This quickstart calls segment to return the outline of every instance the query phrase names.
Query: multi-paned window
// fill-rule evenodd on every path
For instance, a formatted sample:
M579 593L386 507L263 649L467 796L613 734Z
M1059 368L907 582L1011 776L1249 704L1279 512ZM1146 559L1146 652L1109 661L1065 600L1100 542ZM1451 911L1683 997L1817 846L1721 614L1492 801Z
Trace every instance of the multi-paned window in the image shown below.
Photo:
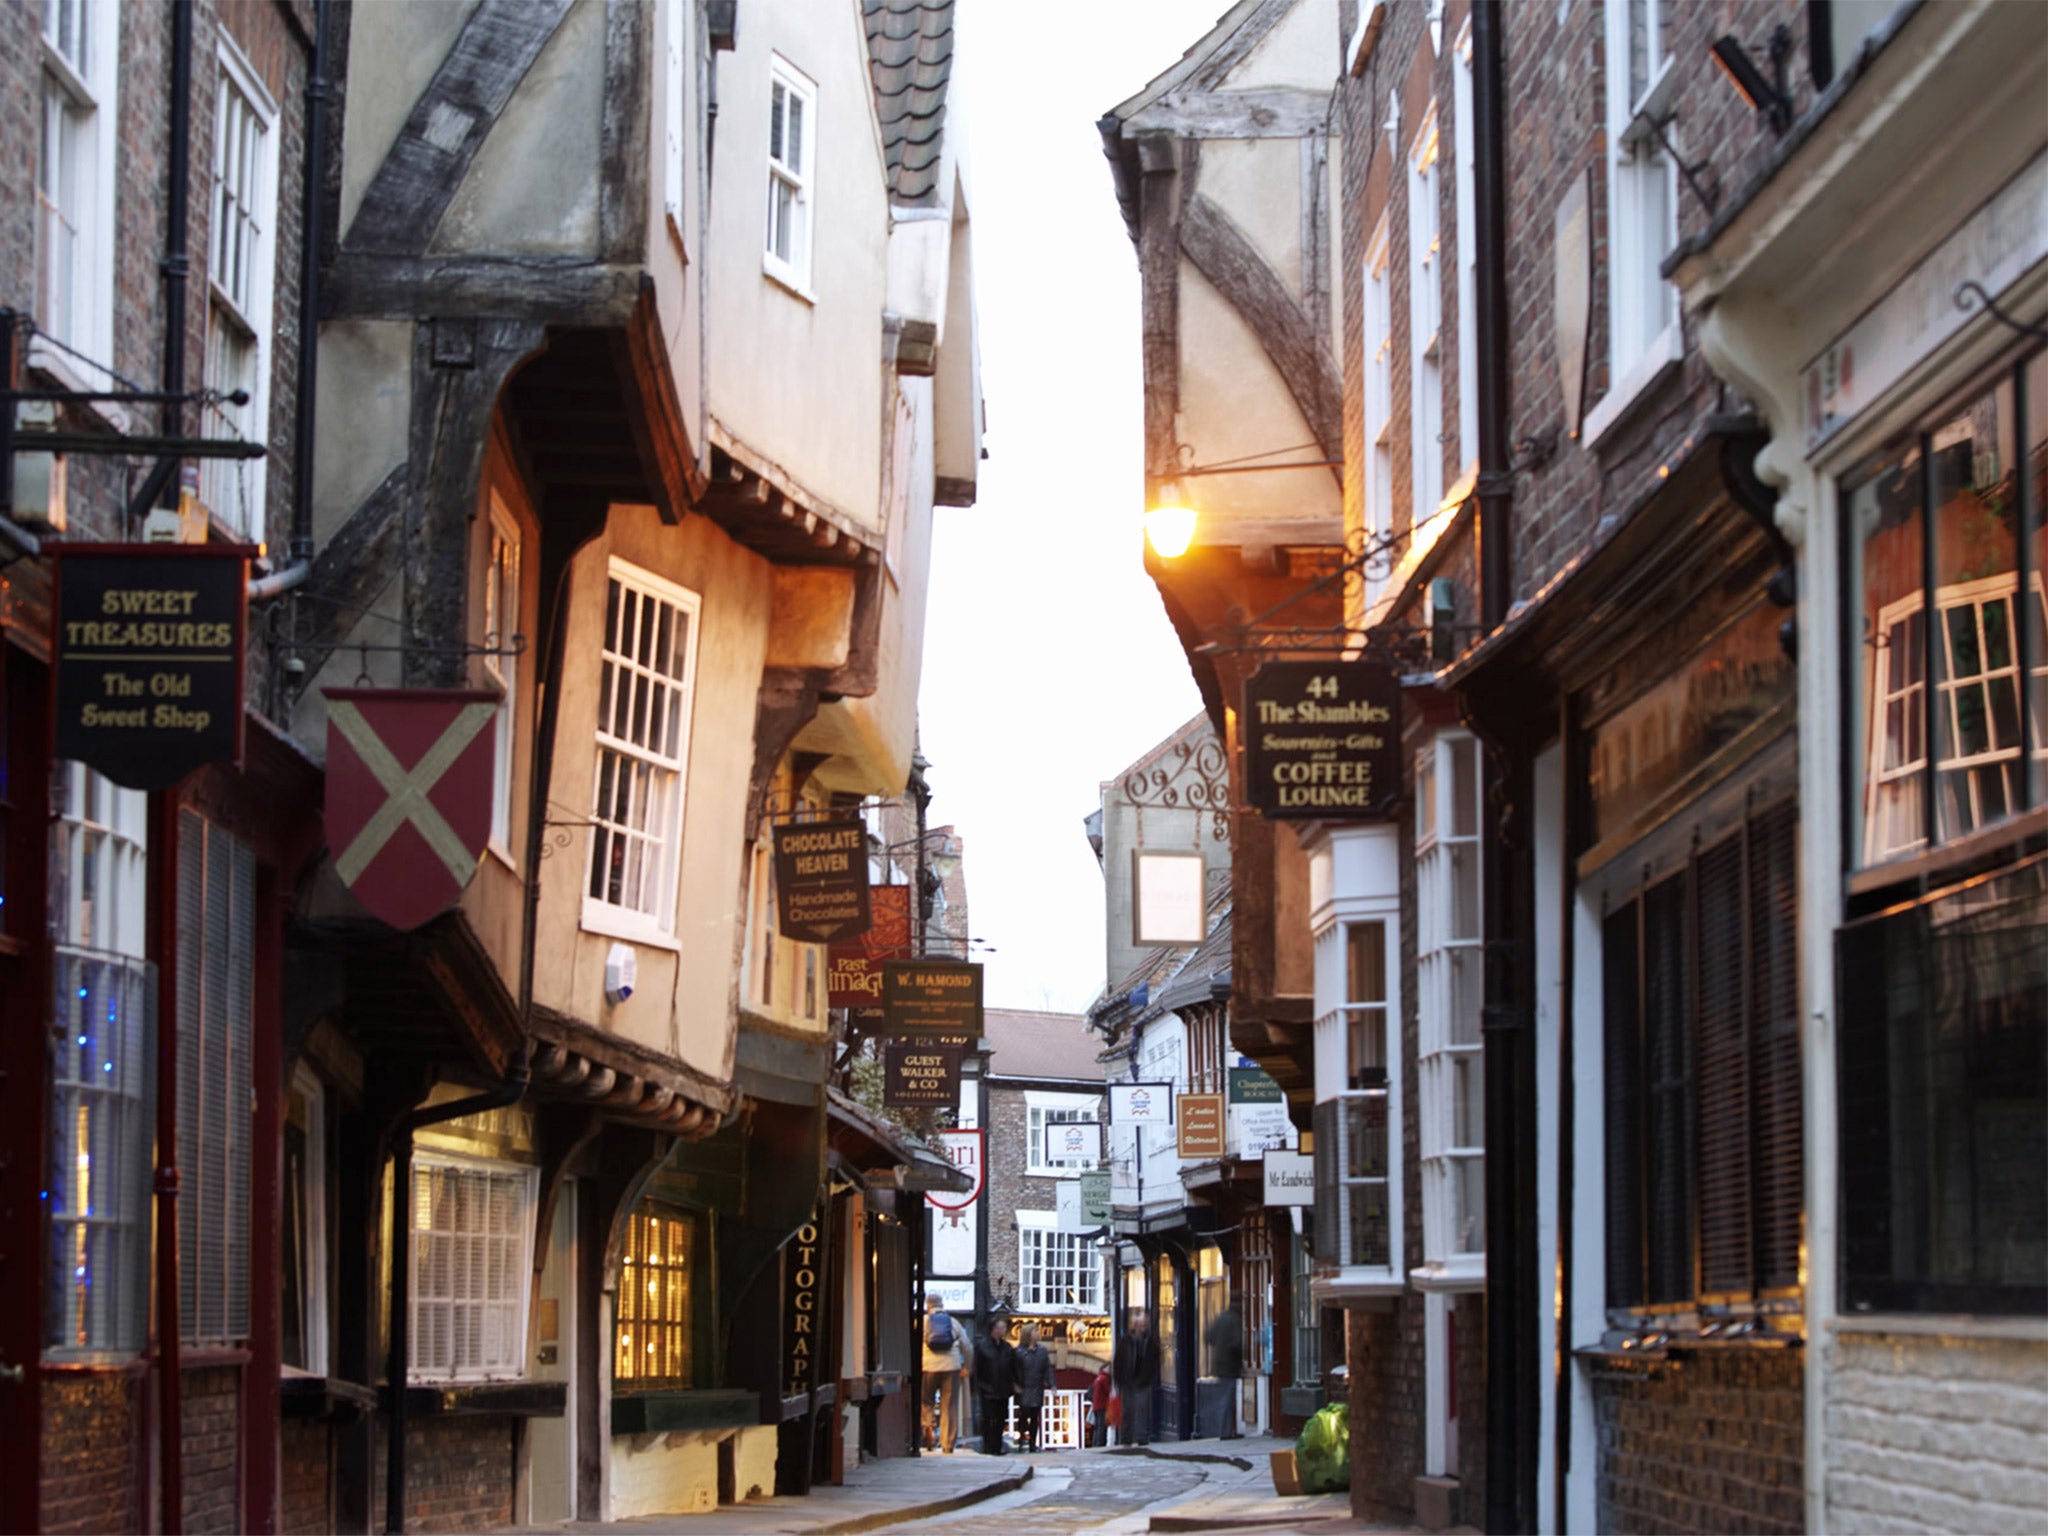
M1054 1094L1027 1091L1026 1102L1028 1145L1027 1175L1037 1177L1064 1177L1076 1172L1092 1170L1099 1165L1093 1157L1071 1157L1048 1152L1047 1128L1058 1124L1099 1123L1101 1116L1100 1100L1088 1095Z
M673 932L687 755L690 737L699 597L614 559L609 572L602 647L590 861L584 911L584 926L623 930L626 936L659 937Z
M764 264L769 273L801 291L809 288L812 265L813 192L816 102L816 84L782 58L773 57L770 69L770 129L768 162L766 245Z
M36 175L36 312L38 325L56 339L98 358L110 352L112 287L113 100L120 15L110 0L42 0L40 112Z
M1438 167L1440 138L1435 107L1428 111L1410 149L1408 187L1409 274L1411 524L1421 524L1434 516L1442 499L1444 458L1441 353L1442 282Z
M1019 1235L1018 1304L1021 1308L1097 1312L1102 1311L1102 1264L1092 1239L1056 1230L1056 1214L1050 1211L1016 1211Z
M327 1335L326 1116L324 1087L317 1076L303 1065L294 1073L286 1092L283 1141L282 1284L280 1326L283 1365L290 1369L325 1375L327 1368Z
M216 394L202 421L206 435L260 442L266 439L277 182L275 134L276 109L262 83L230 41L223 36L219 56L211 188L208 321L204 384ZM201 463L201 497L213 517L235 534L261 537L266 477L262 460L208 459ZM226 397L239 392L248 398L241 405Z
M415 1156L412 1175L409 1370L414 1380L468 1380L518 1378L524 1374L537 1169L422 1152Z
M1661 275L1660 266L1676 239L1677 170L1649 125L1666 121L1678 75L1670 45L1670 0L1614 0L1605 7L1608 205L1607 266L1609 313L1609 369L1607 397L1588 433L1595 437L1681 352L1675 290Z
M1749 1301L1798 1285L1802 1218L1800 1068L1794 806L1784 799L1748 813L1735 829L1694 850L1678 867L1608 908L1602 930L1608 1303L1613 1309L1662 1308Z
M495 759L490 842L497 851L510 861L512 837L511 812L513 798L517 706L518 654L515 647L520 631L520 576L521 542L517 523L494 489L489 497L488 546L483 605L484 672L503 691L495 722Z
M1418 1029L1418 1128L1423 1201L1423 1257L1428 1264L1478 1275L1484 1247L1482 1054L1480 1028L1482 961L1480 918L1480 791L1477 741L1470 734L1445 731L1419 751L1415 766Z
M1845 483L1843 497L1848 538L1850 641L1858 675L1845 750L1857 779L1854 863L1867 867L1953 841L2048 800L2048 602L2043 582L2042 482L2048 442L2048 355L2036 355ZM2029 468L2017 450L2025 412Z
M1314 1114L1319 1257L1340 1267L1390 1271L1399 1264L1397 1167L1399 1142L1398 1057L1390 1051L1390 1024L1394 1002L1389 983L1387 922L1375 920L1338 923L1318 939L1319 965L1340 964L1343 987L1327 1029L1318 1030L1318 1050L1326 1038L1340 1042L1346 1069L1344 1091L1317 1104Z
M1291 1323L1294 1385L1302 1387L1319 1387L1322 1379L1322 1322L1320 1305L1314 1293L1315 1256L1310 1244L1302 1234L1290 1234L1290 1294L1292 1305Z
M695 1381L693 1293L698 1260L698 1218L676 1207L647 1201L630 1215L619 1275L613 1377L618 1391L688 1389Z
M187 1341L232 1341L248 1336L249 1189L252 1121L249 1108L254 1030L255 858L250 847L193 811L180 814L178 861L178 1154L181 1179L178 1210L182 1328Z
M54 978L49 1178L50 1274L47 1345L56 1356L127 1352L142 1349L147 1337L150 1157L153 1133L155 972L145 962L147 819L145 794L118 787L80 764L60 766L51 865L51 906L59 925L52 951Z
M1384 218L1369 244L1364 268L1363 337L1364 354L1363 433L1366 454L1364 495L1366 536L1369 540L1387 537L1394 529L1392 409L1392 332L1388 228ZM1389 561L1373 560L1365 565L1366 601L1368 606L1377 599Z

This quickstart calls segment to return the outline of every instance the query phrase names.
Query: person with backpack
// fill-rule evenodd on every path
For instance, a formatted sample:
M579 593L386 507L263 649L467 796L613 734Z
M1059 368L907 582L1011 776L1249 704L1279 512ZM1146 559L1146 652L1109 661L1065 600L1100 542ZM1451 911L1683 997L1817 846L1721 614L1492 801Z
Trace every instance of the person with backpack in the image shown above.
M923 1341L923 1369L927 1399L924 1412L928 1441L932 1430L936 1428L938 1448L945 1454L952 1454L959 1431L959 1391L962 1373L968 1366L959 1327L936 1294L927 1293ZM930 1395L936 1389L938 1401L937 1411L931 1408Z

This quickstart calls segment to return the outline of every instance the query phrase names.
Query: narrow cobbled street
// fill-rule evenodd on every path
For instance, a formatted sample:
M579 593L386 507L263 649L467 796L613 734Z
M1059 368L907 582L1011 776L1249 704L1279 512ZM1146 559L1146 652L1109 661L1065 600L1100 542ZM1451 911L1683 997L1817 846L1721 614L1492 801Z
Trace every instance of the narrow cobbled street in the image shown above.
M1062 1536L1105 1529L1145 1529L1143 1513L1151 1506L1200 1492L1214 1482L1219 1466L1187 1460L1085 1452L1033 1458L1033 1478L1015 1493L892 1529L907 1531L943 1531L952 1536L1007 1536L1026 1528L1035 1536ZM1226 1461L1219 1469L1233 1474L1237 1469Z

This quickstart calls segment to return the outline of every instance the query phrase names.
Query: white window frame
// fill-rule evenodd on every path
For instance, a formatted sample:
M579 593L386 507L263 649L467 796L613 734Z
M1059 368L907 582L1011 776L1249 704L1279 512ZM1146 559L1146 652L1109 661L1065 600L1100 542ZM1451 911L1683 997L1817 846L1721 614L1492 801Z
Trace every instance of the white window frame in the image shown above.
M1481 769L1476 738L1464 730L1446 730L1421 746L1415 759L1415 828L1418 1060L1416 1103L1422 1200L1424 1266L1410 1275L1424 1289L1478 1289L1485 1276L1483 1209L1476 1247L1458 1245L1455 1234L1456 1186L1459 1176L1483 1179L1484 1142L1462 1143L1455 1138L1459 1063L1477 1069L1482 1059L1477 1013L1482 963L1480 861ZM1460 862L1466 866L1470 906L1460 922L1458 892ZM1469 770L1467 803L1461 806L1457 769L1461 755ZM1461 962L1466 969L1466 1007L1460 1011L1456 982ZM1467 1011L1469 1040L1457 1040L1455 1013ZM1467 1108L1472 1117L1482 1113L1481 1094Z
M486 674L503 692L495 721L495 757L489 850L508 866L518 868L512 849L512 815L518 703L518 654L512 647L521 625L521 575L522 543L519 525L495 488L490 491L486 535L482 644L487 648L481 660Z
M538 1170L529 1166L423 1150L415 1152L412 1165L413 1188L406 1215L412 1226L410 1241L408 1381L443 1381L518 1380L527 1375L527 1337ZM421 1225L420 1181L438 1172L484 1176L491 1186L512 1189L517 1203L513 1232L451 1230L443 1234ZM421 1319L433 1307L449 1308L449 1335L453 1341L457 1308L479 1308L496 1314L499 1349L484 1358L465 1360L451 1358L445 1369L433 1369L420 1364L420 1351L429 1334ZM428 1294L423 1272L431 1264L437 1240L470 1242L467 1269L486 1278L482 1293L446 1297ZM497 1259L502 1288L493 1295L486 1284L493 1267L482 1245L495 1241L503 1245ZM488 1319L479 1319L479 1337L489 1333Z
M1476 477L1478 441L1476 285L1478 256L1476 229L1476 154L1473 98L1471 25L1468 17L1453 45L1453 124L1455 163L1454 213L1457 254L1458 456L1459 478Z
M1428 523L1438 511L1444 492L1443 402L1441 356L1442 291L1439 166L1440 138L1436 108L1432 103L1413 138L1408 159L1408 246L1410 378L1411 531Z
M1056 1211L1018 1209L1015 1213L1018 1232L1017 1304L1020 1310L1038 1314L1094 1315L1103 1311L1102 1265L1092 1238L1058 1231ZM1058 1282L1047 1277L1049 1273L1072 1273L1078 1282L1079 1300L1049 1300Z
M303 1097L307 1104L306 1159L302 1173L304 1208L295 1214L304 1223L303 1254L305 1273L300 1278L306 1362L302 1369L311 1375L324 1376L328 1370L329 1319L328 1252L325 1203L327 1173L325 1084L303 1063L295 1068L288 1088ZM292 1187L288 1169L283 1183L288 1203L282 1217L287 1224L295 1215L289 1204Z
M770 135L766 157L763 271L804 298L810 299L815 241L816 126L818 93L816 83L779 54L770 57ZM793 137L794 158L788 153L793 141L785 140L782 154L775 153L777 93L801 107L799 130ZM783 230L779 197L785 190L790 197L787 242L777 240ZM787 245L787 255L778 252L778 243Z
M63 185L54 201L45 193L46 165L42 145L37 148L34 283L38 334L30 343L26 361L71 388L102 391L114 387L103 361L112 357L113 331L118 72L120 13L117 0L42 0L38 113L46 142L56 144ZM68 250L61 258L50 251L57 219L69 217ZM67 17L73 29L84 26L83 47L64 48L62 34ZM128 416L118 406L101 406L98 413L125 430ZM54 290L59 274L69 280L61 298Z
M1045 1152L1045 1130L1048 1125L1103 1120L1101 1099L1093 1095L1027 1090L1025 1095L1028 1151L1026 1172L1029 1177L1064 1178L1083 1171L1091 1171L1102 1165L1093 1159L1047 1159Z
M697 594L614 557L608 562L604 630L599 636L601 672L595 733L590 849L582 907L583 929L674 949L674 924L692 728L695 676L702 602ZM608 729L617 717L602 669L609 668L631 681L657 684L649 668L613 648L611 586L619 587L621 624L628 594L637 614L650 602L667 605L687 621L677 670L664 683L678 691L675 750L652 749ZM591 893L598 862L620 837L654 857L651 871L642 865L640 902L616 901ZM643 787L659 785L662 801L642 826L605 817L606 765L634 767L646 775Z
M52 946L53 1018L50 1085L53 1165L49 1186L51 1312L45 1337L49 1359L78 1362L139 1353L147 1340L155 1041L151 1024L155 977L145 962L147 803L144 793L119 787L79 763L59 764L63 799L53 831L52 896L62 922ZM70 1155L57 1159L55 1137L61 1130Z
M1391 533L1393 506L1393 484L1390 238L1387 218L1383 216L1368 245L1362 275L1364 297L1362 307L1364 357L1363 430L1366 458L1364 469L1364 528L1368 544ZM1365 604L1368 611L1379 598L1395 559L1391 551L1384 558L1367 560L1363 568Z
M1586 417L1582 434L1589 445L1597 444L1683 356L1683 338L1675 288L1663 279L1659 265L1677 242L1677 169L1654 135L1642 129L1642 121L1666 117L1679 72L1672 54L1658 45L1669 0L1613 0L1604 7L1605 25L1608 217L1607 260L1609 359L1607 391ZM1631 33L1635 17L1642 18L1647 47L1642 88L1633 85Z
M219 39L212 164L208 182L209 210L208 291L205 384L218 391L248 390L246 406L222 401L205 407L200 423L206 436L267 443L274 344L276 226L278 218L278 110L261 79L225 32ZM214 520L232 533L260 541L266 528L267 459L210 459L202 462L200 495Z

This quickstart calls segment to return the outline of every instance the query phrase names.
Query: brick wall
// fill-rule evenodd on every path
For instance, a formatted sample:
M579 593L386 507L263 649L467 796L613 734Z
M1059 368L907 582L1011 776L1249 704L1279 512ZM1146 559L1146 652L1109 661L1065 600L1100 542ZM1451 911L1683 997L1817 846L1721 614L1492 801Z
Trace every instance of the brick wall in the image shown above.
M1825 1376L1826 1500L1829 1528L1862 1532L2027 1531L2038 1529L2048 1506L2048 1347L2036 1342L1844 1334L1830 1342Z
M1459 1431L1459 1460L1454 1471L1460 1482L1463 1518L1467 1524L1480 1524L1486 1507L1486 1419L1485 1296L1478 1292L1458 1296L1455 1314L1456 1344L1455 1381Z
M196 1536L217 1532L231 1533L242 1529L239 1508L239 1406L240 1370L233 1366L184 1371L182 1384L184 1529Z
M1663 1360L1603 1360L1592 1372L1598 1432L1597 1497L1600 1529L1638 1533L1791 1532L1803 1529L1803 1358L1800 1350L1705 1349Z
M293 1419L282 1422L280 1437L280 1531L283 1536L316 1536L335 1529L331 1503L331 1478L330 1431L327 1425L316 1420Z
M484 1531L511 1523L520 1420L487 1415L474 1417L438 1417L409 1422L407 1441L407 1530L421 1533ZM386 1429L380 1418L377 1429L371 1529L385 1529Z
M144 1523L136 1504L140 1478L130 1458L142 1438L143 1379L120 1371L70 1372L45 1373L42 1392L43 1418L41 1525L46 1533L86 1533L140 1530Z

